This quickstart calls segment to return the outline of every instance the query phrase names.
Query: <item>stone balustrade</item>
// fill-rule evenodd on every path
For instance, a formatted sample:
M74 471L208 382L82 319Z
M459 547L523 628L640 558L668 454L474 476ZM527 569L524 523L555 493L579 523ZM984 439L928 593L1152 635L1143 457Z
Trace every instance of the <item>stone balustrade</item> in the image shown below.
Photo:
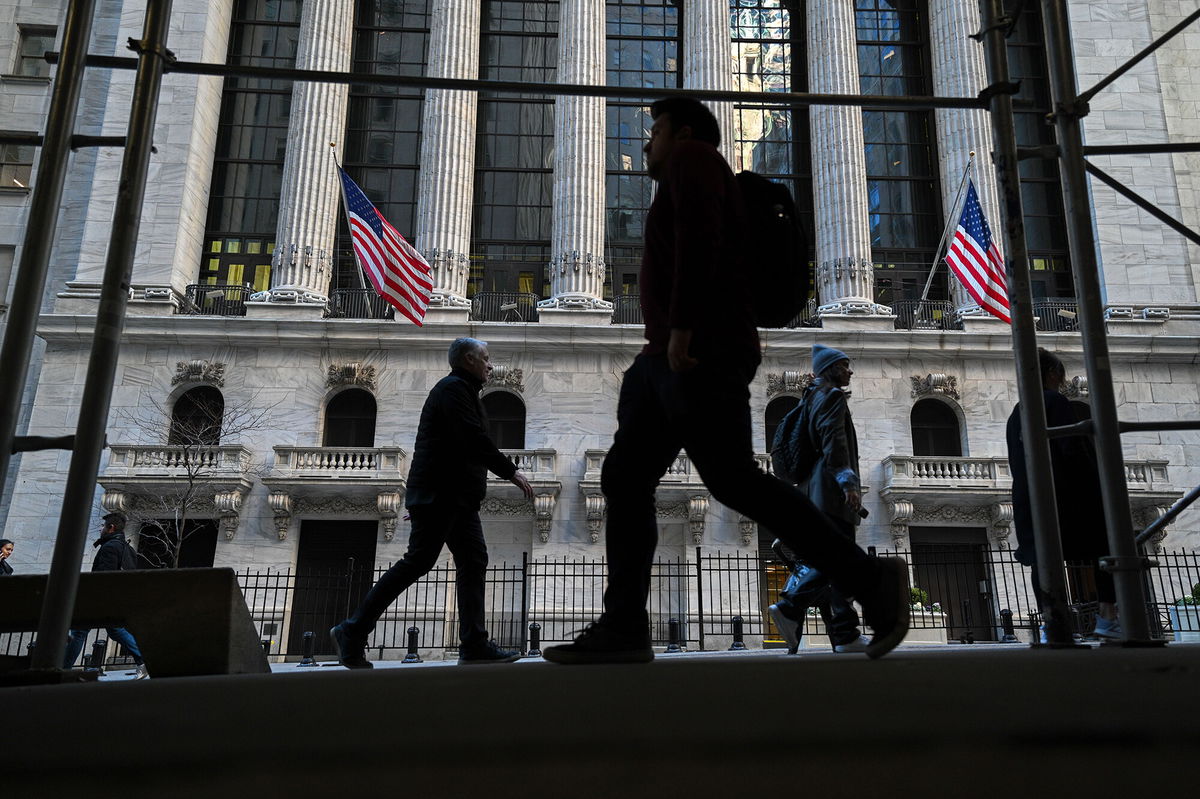
M153 476L171 478L203 473L209 476L241 475L249 469L251 461L251 451L240 445L193 446L189 445L117 445L109 446L110 459L104 474L111 477L128 476Z
M1007 459L1002 457L903 456L891 454L882 461L884 489L911 486L959 487L966 489L1011 489L1011 477Z
M310 447L274 446L276 456L275 471L282 476L313 477L399 479L406 453L398 447Z
M1128 488L1130 492L1160 491L1168 488L1168 460L1126 460L1124 463Z
M501 451L531 480L555 480L557 465L556 461L557 457L556 450L550 449L505 449ZM499 479L489 473L489 479L494 480Z

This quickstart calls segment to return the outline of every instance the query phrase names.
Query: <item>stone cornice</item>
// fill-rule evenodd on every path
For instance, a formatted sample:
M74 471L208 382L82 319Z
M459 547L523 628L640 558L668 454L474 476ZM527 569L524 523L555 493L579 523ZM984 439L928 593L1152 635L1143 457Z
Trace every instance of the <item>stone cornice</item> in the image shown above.
M640 327L617 325L577 326L573 325L480 323L428 324L421 328L388 320L290 320L180 315L126 317L123 344L194 346L278 347L389 350L442 350L454 337L471 336L487 340L494 350L577 347L584 350L635 353L645 344ZM1013 360L1011 336L1007 333L952 331L896 331L832 330L803 328L760 330L764 358L801 361L810 357L812 344L818 342L847 352L853 358L901 358L924 359L936 352L938 359ZM1200 324L1196 336L1166 335L1109 335L1108 342L1112 358L1118 362L1194 363L1200 353ZM39 318L38 335L49 343L91 345L96 317L87 315L44 314ZM1082 356L1082 341L1076 333L1038 334L1058 354L1078 361Z

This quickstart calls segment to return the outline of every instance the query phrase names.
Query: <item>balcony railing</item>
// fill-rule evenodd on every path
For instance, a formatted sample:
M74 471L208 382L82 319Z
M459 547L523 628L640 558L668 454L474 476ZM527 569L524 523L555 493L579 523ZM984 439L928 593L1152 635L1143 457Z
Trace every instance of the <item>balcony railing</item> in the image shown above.
M105 472L106 476L152 476L173 477L202 472L208 475L239 475L248 470L251 460L251 452L241 445L192 446L182 445L117 445L109 446L110 460Z
M304 479L308 478L387 479L394 480L400 478L405 452L399 447L310 447L274 446L276 456L275 471L279 477Z
M332 291L328 308L328 318L351 319L394 319L394 309L388 302L371 288L339 288Z
M807 301L804 307L796 317L786 326L789 328L817 328L822 326L821 320L818 311L819 304L815 298Z
M635 324L639 325L644 323L639 294L624 294L613 297L614 310L612 320L612 324Z
M538 322L537 304L540 299L537 294L518 292L478 292L472 298L471 321L488 322Z
M1041 298L1033 301L1033 315L1037 318L1036 329L1040 331L1055 332L1072 332L1078 330L1077 309L1077 301L1073 298Z
M940 300L927 300L923 303L919 300L898 300L893 303L893 311L896 316L895 328L907 330L947 330L959 328L960 324L952 302Z
M556 476L556 449L505 449L501 451L530 479L546 479L553 480ZM489 479L497 479L493 475L489 475Z
M1012 485L1007 458L998 457L905 456L889 455L882 461L884 490L908 487L960 488L969 490L986 489L1008 490Z
M1161 491L1168 488L1168 460L1127 460L1124 462L1128 491Z
M246 316L246 302L255 290L249 286L222 284L211 285L205 284L191 284L186 287L183 300L178 313L192 315Z

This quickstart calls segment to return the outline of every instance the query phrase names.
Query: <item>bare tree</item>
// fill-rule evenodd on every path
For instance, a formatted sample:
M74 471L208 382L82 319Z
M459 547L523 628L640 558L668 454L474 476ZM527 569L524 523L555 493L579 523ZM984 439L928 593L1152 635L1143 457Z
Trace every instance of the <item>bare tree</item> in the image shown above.
M148 405L117 411L123 422L140 431L143 440L167 445L151 453L155 466L164 467L170 476L132 489L134 501L129 510L130 520L139 531L138 552L149 566L156 568L178 568L185 542L206 528L199 522L228 514L232 508L235 515L254 475L262 471L262 464L253 462L248 449L238 447L246 434L268 427L268 418L277 404L260 405L257 393L247 399L228 401L216 387L200 386L185 393L170 407L155 399Z

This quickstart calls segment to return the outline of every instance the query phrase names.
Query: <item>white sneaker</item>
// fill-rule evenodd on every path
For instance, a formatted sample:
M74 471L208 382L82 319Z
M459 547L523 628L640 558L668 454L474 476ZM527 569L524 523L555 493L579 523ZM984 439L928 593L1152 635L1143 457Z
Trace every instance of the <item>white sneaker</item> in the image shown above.
M1123 638L1123 633L1120 625L1119 620L1112 620L1096 617L1096 624L1093 635L1103 640L1119 640Z
M141 664L136 667L134 680L148 679L150 676L144 664Z
M834 645L834 653L861 653L866 651L871 639L861 634L857 639L843 644Z
M800 634L800 623L786 616L778 605L772 603L768 610L777 628L788 644L788 654L796 654L798 650Z

